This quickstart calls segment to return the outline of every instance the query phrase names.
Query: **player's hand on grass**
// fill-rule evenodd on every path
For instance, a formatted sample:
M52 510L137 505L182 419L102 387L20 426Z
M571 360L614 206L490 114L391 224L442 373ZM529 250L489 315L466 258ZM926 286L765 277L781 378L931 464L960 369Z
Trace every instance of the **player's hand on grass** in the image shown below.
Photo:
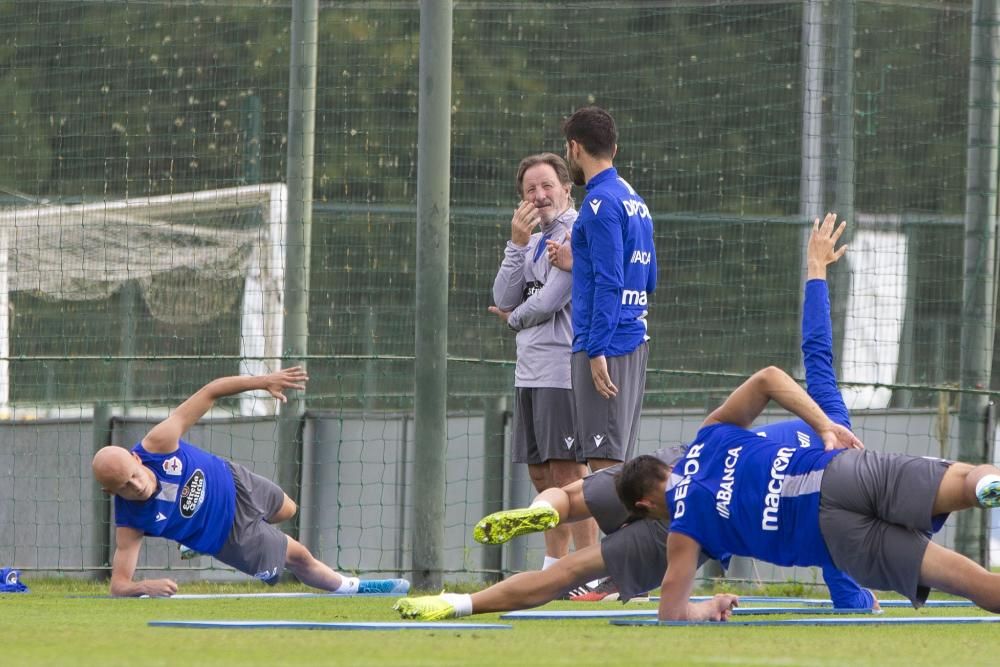
M291 389L304 390L308 376L305 370L300 366L295 366L264 376L264 389L267 390L272 397L282 402L288 402L283 390Z
M176 594L178 587L175 581L168 579L152 579L142 581L143 594L152 597L168 597Z
M820 435L824 443L824 448L828 451L838 449L864 449L864 444L847 428L839 424L831 423L830 426L821 431Z
M687 620L693 622L715 621L714 622L728 621L732 614L732 610L738 606L738 596L731 594L716 594L710 599L695 603L688 603Z
M711 618L707 619L713 621L728 621L732 615L732 610L738 606L738 596L731 594L716 594L712 600L706 601L714 604L714 610Z
M563 242L559 242L552 240L546 240L546 249L548 260L552 266L567 272L572 272L573 260L571 247L570 243L571 235L567 234L566 238Z

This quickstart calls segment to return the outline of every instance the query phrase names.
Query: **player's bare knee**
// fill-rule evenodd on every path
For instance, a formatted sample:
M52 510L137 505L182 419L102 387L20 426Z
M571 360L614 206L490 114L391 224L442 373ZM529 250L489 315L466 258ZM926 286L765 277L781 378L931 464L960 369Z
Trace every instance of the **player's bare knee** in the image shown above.
M547 464L540 464L538 465L532 464L528 466L529 477L536 491L540 492L551 487L552 483Z
M306 547L299 542L289 537L288 540L288 547L286 551L286 566L293 571L308 567L315 559Z
M554 466L551 469L553 485L557 487L565 487L581 479L585 475L586 469L584 465L571 461L566 461Z

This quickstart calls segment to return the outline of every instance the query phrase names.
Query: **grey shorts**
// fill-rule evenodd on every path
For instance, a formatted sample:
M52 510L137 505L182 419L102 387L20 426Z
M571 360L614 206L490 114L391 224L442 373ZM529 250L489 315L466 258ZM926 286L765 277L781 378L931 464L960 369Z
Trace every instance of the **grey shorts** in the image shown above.
M233 526L223 547L214 557L242 572L272 585L276 584L285 567L288 537L275 526L266 522L267 518L272 516L282 507L285 495L281 488L270 480L254 473L243 466L232 462L227 462L233 475L236 491L236 508Z
M926 601L930 589L920 584L920 569L929 538L944 522L945 516L932 517L933 504L941 480L952 461L862 450L852 450L835 457L824 471L821 487L819 522L824 540L836 566L854 578L862 586L883 590L893 590L907 597L917 607Z
M626 461L633 455L638 434L639 420L644 391L648 353L648 345L644 343L627 355L607 358L608 371L612 381L618 389L618 394L610 400L599 395L594 387L590 367L590 361L585 351L575 352L571 358L571 372L577 419L577 436L580 443L583 460L588 460L593 458Z
M666 542L669 524L665 521L648 519L635 521L624 526L603 538L601 542L601 551L606 570L618 587L620 599L623 602L659 587L662 583L667 564L666 551Z
M620 464L608 467L588 475L583 479L583 498L591 515L596 521L602 532L609 535L615 532L628 520L629 514L617 495L615 483L622 467Z
M615 482L622 466L616 465L600 470L584 478L583 493L586 505L602 530L606 535L601 542L602 557L607 571L619 588L620 599L624 601L647 592L660 586L666 569L666 541L669 523L659 520L636 520L624 525L629 519L628 513L616 493ZM684 446L670 446L654 451L652 455L672 466L682 457L685 450Z
M616 489L616 479L623 465L617 464L585 476L583 482L583 497L591 516L596 520L602 532L609 535L620 528L629 518L629 514L619 498ZM650 454L672 466L684 455L685 447L679 445L664 447Z
M551 388L517 387L515 391L515 399L511 445L513 463L541 464L551 460L578 460L578 448L576 440L574 418L573 392L569 389Z

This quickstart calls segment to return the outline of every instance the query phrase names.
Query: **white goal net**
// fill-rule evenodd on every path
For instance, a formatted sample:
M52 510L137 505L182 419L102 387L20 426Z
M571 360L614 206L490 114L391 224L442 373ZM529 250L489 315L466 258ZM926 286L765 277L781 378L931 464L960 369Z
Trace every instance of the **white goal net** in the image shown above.
M43 299L75 301L105 299L129 281L135 281L153 318L174 324L201 323L230 308L242 296L240 343L241 373L255 374L277 369L280 365L284 280L284 244L288 189L282 184L266 184L74 205L30 205L0 210L0 408L10 401L10 347L9 293L23 290ZM242 414L268 414L274 411L274 401L247 394L241 401Z

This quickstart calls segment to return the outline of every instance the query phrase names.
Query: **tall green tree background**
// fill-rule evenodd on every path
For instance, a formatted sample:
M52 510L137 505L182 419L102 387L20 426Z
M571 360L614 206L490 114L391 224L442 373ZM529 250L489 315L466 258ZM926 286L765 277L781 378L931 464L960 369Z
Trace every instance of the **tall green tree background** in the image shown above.
M595 103L612 110L620 127L619 171L643 194L655 215L661 278L650 314L651 368L743 374L764 363L797 363L798 229L790 224L799 209L802 89L801 3L630 3L581 9L554 2L456 3L454 15L450 352L458 359L511 360L513 336L485 311L516 198L513 176L519 158L543 150L562 152L560 120L581 105ZM247 139L260 147L259 179L268 182L285 180L290 13L288 2L80 2L8 0L0 4L0 187L12 207L34 200L73 202L186 192L242 184L249 180ZM415 225L419 14L418 2L321 3L309 354L329 356L312 365L316 395L329 405L407 406L409 362L385 359L366 365L339 355L412 355ZM857 210L942 219L961 215L964 197L966 98L971 3L857 2ZM50 303L27 293L14 295L16 354L73 354L83 350L115 352L122 295L91 305ZM911 246L916 266L934 269L915 276L924 339L953 340L962 248L953 227L926 225ZM36 363L19 365L15 393L26 400L118 396L116 363L97 369L55 363L43 373ZM205 326L166 326L144 312L139 350L146 354L235 355L234 311ZM451 364L455 396L507 391L512 376L508 367L468 362ZM651 400L664 406L702 401L681 390L712 388L712 377L653 377ZM177 362L148 396L185 392L220 365ZM957 366L957 351L918 370L917 380L947 381ZM252 98L263 111L260 136L250 137L244 108Z

